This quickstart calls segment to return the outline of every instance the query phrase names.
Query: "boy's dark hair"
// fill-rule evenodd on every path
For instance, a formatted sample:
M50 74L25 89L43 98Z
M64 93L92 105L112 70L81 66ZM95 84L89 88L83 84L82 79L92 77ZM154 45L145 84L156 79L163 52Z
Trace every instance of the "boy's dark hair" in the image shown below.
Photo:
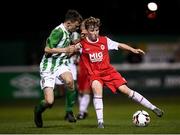
M77 21L80 23L82 22L83 18L82 17L78 12L78 11L70 9L71 10L68 10L65 16L65 21L64 19L65 22L68 21L74 22Z
M84 23L85 25L85 29L87 29L91 26L96 27L100 27L101 23L99 18L92 17L88 17L90 18L85 19Z

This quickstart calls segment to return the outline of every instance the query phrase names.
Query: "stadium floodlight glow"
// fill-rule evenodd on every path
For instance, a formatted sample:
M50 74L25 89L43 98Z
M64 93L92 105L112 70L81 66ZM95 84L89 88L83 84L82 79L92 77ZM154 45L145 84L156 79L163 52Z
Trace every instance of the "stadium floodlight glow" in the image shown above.
M147 6L150 11L156 11L158 8L157 4L154 2L149 2Z

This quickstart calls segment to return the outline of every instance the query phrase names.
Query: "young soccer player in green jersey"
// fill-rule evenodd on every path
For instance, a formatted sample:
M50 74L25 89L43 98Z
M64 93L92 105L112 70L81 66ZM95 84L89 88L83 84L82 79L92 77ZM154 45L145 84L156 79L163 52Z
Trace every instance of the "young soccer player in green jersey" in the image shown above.
M69 55L75 51L75 47L70 45L71 40L70 39L70 34L78 29L82 19L81 15L75 10L68 10L68 12L66 13L64 22L62 23L54 29L53 29L46 42L46 46L44 50L45 53L41 61L40 66L40 74L41 78L40 83L42 89L44 93L44 100L41 101L34 109L34 121L36 125L36 127L43 127L42 114L47 108L51 108L54 102L54 92L53 92L55 84L55 79L58 75L67 88L66 97L67 95L67 101L66 103L68 107L67 112L67 114L69 122L76 122L76 119L73 114L72 109L75 102L76 91L75 91L74 87L74 83L71 71L69 65L68 67L69 59Z

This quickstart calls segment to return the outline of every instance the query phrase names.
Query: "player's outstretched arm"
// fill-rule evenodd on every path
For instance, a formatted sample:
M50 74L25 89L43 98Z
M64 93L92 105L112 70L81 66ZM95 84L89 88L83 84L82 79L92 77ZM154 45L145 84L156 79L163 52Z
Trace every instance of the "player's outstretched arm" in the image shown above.
M46 51L44 52L48 54L59 53L72 53L76 52L77 48L76 50L75 45L70 45L70 46L63 48L53 48L45 47L44 51Z
M144 55L146 53L144 51L140 49L136 49L126 44L120 43L118 47L119 48L125 50L130 51L136 54L139 54Z

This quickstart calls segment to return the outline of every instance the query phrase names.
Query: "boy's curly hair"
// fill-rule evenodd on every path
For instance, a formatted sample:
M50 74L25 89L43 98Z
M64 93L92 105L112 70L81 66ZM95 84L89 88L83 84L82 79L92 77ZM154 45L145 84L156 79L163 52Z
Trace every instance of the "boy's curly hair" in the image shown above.
M87 29L91 26L96 27L100 27L101 23L99 18L91 17L88 18L84 20L85 28Z

